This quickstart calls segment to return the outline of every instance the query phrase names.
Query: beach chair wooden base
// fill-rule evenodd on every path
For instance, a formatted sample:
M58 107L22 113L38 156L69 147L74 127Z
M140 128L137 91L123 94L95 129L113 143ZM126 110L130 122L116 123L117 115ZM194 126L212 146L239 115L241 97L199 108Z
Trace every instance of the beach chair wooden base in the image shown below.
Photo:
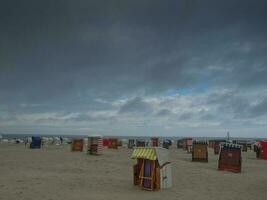
M241 171L241 166L232 166L221 164L219 164L218 169L218 170L223 171L227 171L236 173L240 173Z

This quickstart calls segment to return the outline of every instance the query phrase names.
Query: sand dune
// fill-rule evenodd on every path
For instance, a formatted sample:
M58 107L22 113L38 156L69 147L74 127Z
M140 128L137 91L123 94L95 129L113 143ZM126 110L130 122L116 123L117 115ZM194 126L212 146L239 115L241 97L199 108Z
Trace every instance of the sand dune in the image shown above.
M170 153L170 160L172 161L173 177L173 187L165 190L153 192L143 191L139 187L133 186L132 175L132 166L135 161L130 159L132 150L122 148L117 150L105 150L103 156L92 156L79 152L70 152L70 146L48 146L44 149L38 150L25 149L23 145L14 145L0 144L0 200L27 200L40 199L44 200L103 199L131 200L152 199L174 199L187 200L191 199L206 200L248 200L246 199L261 200L266 199L267 193L267 160L256 160L255 153L251 151L243 153L242 173L238 174L226 172L217 171L217 161L218 157L209 149L209 163L203 163L191 162L191 155L179 149L171 148Z

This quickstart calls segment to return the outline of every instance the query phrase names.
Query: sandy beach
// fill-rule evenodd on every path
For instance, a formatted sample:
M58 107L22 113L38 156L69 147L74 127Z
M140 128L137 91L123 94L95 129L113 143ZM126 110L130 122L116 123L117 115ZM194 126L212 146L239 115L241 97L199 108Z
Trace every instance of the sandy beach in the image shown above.
M132 200L137 199L175 199L186 200L190 199L207 200L245 200L247 199L260 200L266 199L267 191L267 160L257 160L254 151L242 152L242 172L239 174L228 172L217 171L217 165L218 155L214 155L212 150L209 148L209 163L203 163L191 162L191 155L180 149L173 147L170 150L170 159L172 163L173 187L165 190L151 192L142 190L140 188L133 185L132 166L136 161L130 159L132 149L121 148L117 150L113 150L105 149L103 156L96 156L88 155L84 152L70 152L70 145L56 146L47 146L43 149L29 149L19 144L0 144L0 200L26 200L41 199L45 200L102 199Z

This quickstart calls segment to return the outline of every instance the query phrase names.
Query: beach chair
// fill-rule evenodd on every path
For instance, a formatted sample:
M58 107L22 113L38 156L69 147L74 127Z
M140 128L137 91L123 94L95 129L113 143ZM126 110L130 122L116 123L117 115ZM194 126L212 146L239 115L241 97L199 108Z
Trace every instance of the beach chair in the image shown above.
M159 145L159 139L155 137L151 138L151 143L152 145L150 146L154 147L158 147Z
M223 140L214 140L214 154L217 155L219 154L220 150L220 145L221 143L225 143L227 141Z
M208 162L208 150L207 146L208 146L207 142L203 141L195 141L193 142L192 155L192 161L204 162Z
M256 148L256 152L257 158L263 159L267 160L267 140L261 140L263 141L259 141L257 146Z
M114 138L110 138L108 144L108 149L118 149L118 139Z
M133 139L129 139L128 142L128 149L133 149L135 145L135 140Z
M102 155L103 153L103 140L102 136L98 135L99 136L95 135L97 136L89 136L88 139L87 152L92 155Z
M134 185L139 185L142 189L146 190L151 191L167 188L172 186L171 172L171 168L170 163L168 160L168 150L158 147L140 147L138 148L134 148L131 158L133 159L137 159L137 164L133 166L134 176Z
M78 151L82 152L83 150L83 139L72 139L71 147L71 151L73 152Z
M224 143L220 145L221 147L218 164L218 170L224 170L239 173L237 172L241 172L241 165L242 161L241 152L241 146L236 144Z

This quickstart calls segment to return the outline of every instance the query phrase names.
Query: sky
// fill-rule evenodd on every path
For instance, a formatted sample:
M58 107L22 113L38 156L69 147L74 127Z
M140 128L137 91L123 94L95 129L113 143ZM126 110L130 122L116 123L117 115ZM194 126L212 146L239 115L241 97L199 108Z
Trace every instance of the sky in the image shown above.
M267 137L267 0L168 0L164 1L160 0L44 0L3 0L0 4L0 133L12 134L92 134L138 136L225 136L229 130L231 136L242 137Z

